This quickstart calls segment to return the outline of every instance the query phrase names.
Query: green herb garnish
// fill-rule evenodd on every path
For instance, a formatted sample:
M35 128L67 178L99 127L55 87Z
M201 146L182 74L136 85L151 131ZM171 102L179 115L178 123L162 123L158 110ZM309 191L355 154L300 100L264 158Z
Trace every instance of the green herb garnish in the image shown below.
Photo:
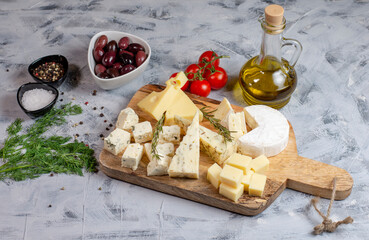
M71 137L53 136L49 137L41 136L51 127L57 125L63 125L66 121L65 116L81 114L82 110L80 106L69 103L59 108L53 108L45 115L37 120L26 130L24 134L20 134L22 127L22 119L16 119L7 129L8 136L4 142L4 146L0 151L0 156L5 164L0 166L0 180L11 179L18 181L24 180L28 178L36 178L42 174L51 173L62 173L83 175L82 170L84 168L91 172L96 170L96 159L94 156L94 151L83 143L76 141L68 143Z
M158 160L159 160L161 156L157 151L157 146L159 138L159 133L163 131L162 127L163 127L166 115L166 110L162 115L161 119L156 123L153 135L151 147L151 152L152 156Z
M205 110L209 107L207 106L204 107L203 107L199 110L203 113L203 117L209 121L217 130L219 134L223 136L225 142L229 141L230 143L233 139L233 137L231 135L231 130L230 132L227 128L220 124L220 120L216 118L215 119L213 113L217 110L207 111Z

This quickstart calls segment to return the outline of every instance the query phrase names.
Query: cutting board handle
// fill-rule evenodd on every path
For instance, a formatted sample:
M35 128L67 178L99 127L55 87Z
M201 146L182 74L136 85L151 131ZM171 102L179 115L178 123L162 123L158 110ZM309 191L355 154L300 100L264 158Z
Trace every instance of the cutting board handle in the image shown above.
M336 191L335 200L342 200L349 196L351 192L353 184L353 180L350 174L346 170L314 160L300 156L298 156L297 161L294 161L294 166L290 166L290 171L288 171L287 182L287 188L293 189L299 191L326 198L330 199L332 194L333 186L333 178L336 177Z

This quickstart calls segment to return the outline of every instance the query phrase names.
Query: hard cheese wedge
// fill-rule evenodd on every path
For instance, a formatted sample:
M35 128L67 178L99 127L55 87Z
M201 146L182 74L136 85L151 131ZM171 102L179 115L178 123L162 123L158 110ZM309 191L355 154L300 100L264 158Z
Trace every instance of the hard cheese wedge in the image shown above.
M199 113L196 113L191 124L187 130L187 134L184 136L182 141L177 149L175 154L170 164L168 171L169 177L176 177L199 178L199 166L200 150L199 127Z
M170 85L169 84L173 85L176 89L180 89L181 88L185 85L188 80L188 79L182 70L181 72L180 72L174 77L169 79L166 83L166 85Z
M180 89L180 85L173 85L171 81L167 81L167 87L161 92L153 92L140 101L137 105L144 111L148 113L158 121L166 110L166 118L165 125L172 125L174 122L174 116L177 115L186 119L192 120L198 110L196 106L186 94ZM202 121L203 116L200 111L199 116L200 121Z

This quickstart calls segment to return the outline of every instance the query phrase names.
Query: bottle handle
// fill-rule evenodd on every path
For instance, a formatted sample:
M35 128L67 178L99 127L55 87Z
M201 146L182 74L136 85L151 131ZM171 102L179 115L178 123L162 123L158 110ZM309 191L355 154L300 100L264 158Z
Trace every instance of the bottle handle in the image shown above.
M282 38L282 47L287 46L293 46L295 47L295 51L292 56L289 62L290 66L294 67L294 66L299 58L302 51L302 46L300 42L294 39L284 38Z

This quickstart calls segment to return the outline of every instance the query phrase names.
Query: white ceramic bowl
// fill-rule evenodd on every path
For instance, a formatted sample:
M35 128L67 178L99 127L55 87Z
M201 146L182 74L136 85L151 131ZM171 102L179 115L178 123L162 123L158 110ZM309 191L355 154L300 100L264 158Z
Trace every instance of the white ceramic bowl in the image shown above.
M98 86L104 89L108 90L117 88L131 81L136 78L143 73L149 62L151 55L151 49L148 43L144 40L134 35L128 33L115 31L102 31L93 36L90 42L88 50L88 63L90 71L94 79ZM107 79L103 79L96 76L94 70L96 64L93 55L93 50L96 40L102 35L107 35L108 41L115 40L117 43L123 37L129 37L132 43L138 43L142 45L145 49L147 56L146 60L136 69L126 74L122 75L118 77Z

